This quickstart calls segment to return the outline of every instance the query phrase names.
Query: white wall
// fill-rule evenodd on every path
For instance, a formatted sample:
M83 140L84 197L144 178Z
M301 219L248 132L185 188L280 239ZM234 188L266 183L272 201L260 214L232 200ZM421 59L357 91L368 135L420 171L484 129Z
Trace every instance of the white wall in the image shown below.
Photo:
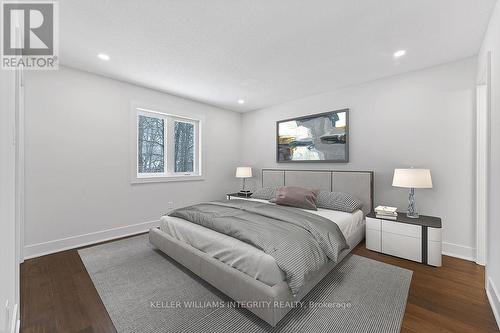
M421 71L393 77L314 96L261 110L243 114L243 162L254 167L282 167L287 168L373 170L375 174L375 204L395 205L401 210L407 210L407 190L391 187L393 168L413 166L431 168L435 188L428 190L417 190L417 203L421 213L441 217L443 222L444 252L471 259L474 255L475 242L474 203L475 124L474 113L474 97L476 66L476 58L465 60ZM275 121L287 118L339 109L350 108L350 162L346 164L277 164L275 160ZM254 179L255 187L261 179Z
M10 328L11 317L7 319L5 305L7 300L11 306L18 303L18 286L19 272L18 268L16 235L15 190L16 162L15 164L16 151L14 142L15 134L16 117L15 108L15 79L14 72L10 71L0 70L0 162L0 266L1 270L0 275L0 332L7 332L6 328ZM9 316L12 316L12 308L9 306Z
M226 193L238 189L239 183L234 177L239 155L240 114L72 69L63 67L58 71L34 71L26 73L25 93L26 97L26 134L25 258L87 243L146 230L156 224L161 215L168 210L168 201L174 201L174 207L202 201L223 198ZM129 152L130 100L138 101L157 106L174 114L185 115L199 115L205 118L203 125L204 154L205 158L204 173L207 180L199 181L177 182L131 185L129 167L131 156Z
M491 52L491 84L490 88L491 92L490 101L490 152L489 175L489 204L487 233L488 237L487 242L487 257L486 278L488 282L487 288L488 296L497 320L500 326L500 242L500 214L498 202L500 201L500 90L500 2L497 2L495 9L490 20L489 26L479 53L478 59L479 63L478 67L481 72L484 69L488 51ZM478 73L478 77L482 75L482 73Z
M258 167L317 168L375 170L375 203L394 205L406 210L407 192L391 186L392 169L407 166L431 168L433 174L434 190L417 190L417 200L421 213L443 217L444 252L472 259L474 255L475 241L474 212L474 92L476 69L476 58L466 60L310 97L243 115L110 79L63 67L56 72L40 71L26 73L26 163L25 256L29 257L66 248L141 231L157 223L158 217L168 209L168 201L174 201L174 206L221 198L225 193L240 188L233 169L240 163ZM204 126L206 180L197 182L180 182L131 185L129 175L129 116L131 100L141 101L180 114L199 114L206 119ZM275 164L275 121L291 117L350 107L350 164ZM260 173L255 169L257 176L252 183L258 184Z

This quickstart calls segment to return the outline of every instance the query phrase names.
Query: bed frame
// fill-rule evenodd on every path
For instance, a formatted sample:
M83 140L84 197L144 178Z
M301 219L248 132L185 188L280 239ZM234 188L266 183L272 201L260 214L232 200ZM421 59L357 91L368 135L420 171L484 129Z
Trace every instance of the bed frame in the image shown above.
M295 297L291 294L288 284L284 281L271 287L183 242L176 239L157 228L152 228L149 233L150 242L166 254L221 291L236 301L245 303L252 302L265 302L271 306L265 307L247 307L250 311L274 327L293 307L278 306L282 302L298 302L320 281L326 276L335 265L331 262L318 271L314 276L310 276L301 290ZM373 172L367 171L299 170L262 169L262 186L298 186L346 192L356 196L363 201L365 205L363 209L366 213L373 211ZM347 241L351 249L343 253L339 261L343 259L364 237L364 224L363 222Z

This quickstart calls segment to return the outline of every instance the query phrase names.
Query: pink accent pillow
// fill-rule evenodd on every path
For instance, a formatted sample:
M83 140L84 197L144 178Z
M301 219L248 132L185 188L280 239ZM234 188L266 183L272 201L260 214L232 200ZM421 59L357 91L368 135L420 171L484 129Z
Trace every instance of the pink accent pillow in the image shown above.
M281 205L289 206L306 209L313 210L317 210L316 204L316 200L320 190L314 190L298 187L288 186L290 187L281 187L277 188L276 193L275 199L272 199L271 202Z

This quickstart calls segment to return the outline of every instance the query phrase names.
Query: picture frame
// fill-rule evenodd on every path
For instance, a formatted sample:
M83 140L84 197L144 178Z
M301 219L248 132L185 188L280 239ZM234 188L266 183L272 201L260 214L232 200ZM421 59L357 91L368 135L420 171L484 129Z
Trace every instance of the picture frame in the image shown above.
M349 159L349 108L336 110L281 120L276 122L276 159L277 163L348 163Z

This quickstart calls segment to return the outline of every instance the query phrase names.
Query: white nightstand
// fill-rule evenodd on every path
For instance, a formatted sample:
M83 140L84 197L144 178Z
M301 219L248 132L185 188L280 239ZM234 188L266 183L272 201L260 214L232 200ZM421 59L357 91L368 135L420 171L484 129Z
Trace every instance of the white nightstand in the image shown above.
M441 254L442 250L441 231L441 219L436 217L426 216L421 216L417 219L408 218L406 214L398 213L397 220L393 220L376 217L374 213L369 213L366 218L366 248L375 251L415 261L434 266L442 266Z

